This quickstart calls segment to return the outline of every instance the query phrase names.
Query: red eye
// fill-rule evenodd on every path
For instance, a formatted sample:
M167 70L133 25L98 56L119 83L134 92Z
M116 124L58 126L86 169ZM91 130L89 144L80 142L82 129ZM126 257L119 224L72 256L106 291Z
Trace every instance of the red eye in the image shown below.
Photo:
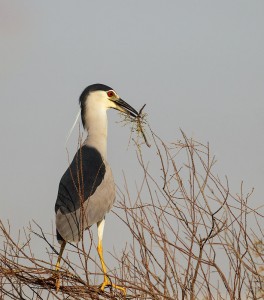
M109 98L110 96L110 98L114 96L114 92L112 91L108 91L107 94Z

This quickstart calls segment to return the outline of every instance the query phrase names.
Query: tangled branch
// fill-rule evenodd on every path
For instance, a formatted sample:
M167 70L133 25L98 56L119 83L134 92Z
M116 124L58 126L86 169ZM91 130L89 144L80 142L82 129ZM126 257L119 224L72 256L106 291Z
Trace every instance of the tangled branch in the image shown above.
M181 139L168 145L161 140L155 133L151 131L152 146L151 150L158 154L156 161L148 162L141 150L137 151L140 170L143 177L137 188L136 196L131 192L125 182L124 188L118 188L118 198L113 212L123 223L126 228L126 247L120 252L111 254L117 269L109 272L109 279L127 288L127 299L263 299L264 270L263 219L260 209L254 209L249 203L253 190L245 194L242 182L239 194L231 193L227 177L222 180L214 173L215 159L211 154L209 146L189 138L181 130ZM87 240L70 247L59 275L63 284L58 294L55 290L55 280L54 265L58 253L54 244L52 234L45 234L39 224L32 225L16 238L11 233L10 223L4 224L1 220L0 225L1 244L0 253L0 299L46 299L50 297L56 299L110 299L124 299L123 295L114 290L102 292L95 283L98 276L102 273L91 252L94 246L92 234L86 235ZM31 244L33 237L45 244L48 259L39 258L34 255Z

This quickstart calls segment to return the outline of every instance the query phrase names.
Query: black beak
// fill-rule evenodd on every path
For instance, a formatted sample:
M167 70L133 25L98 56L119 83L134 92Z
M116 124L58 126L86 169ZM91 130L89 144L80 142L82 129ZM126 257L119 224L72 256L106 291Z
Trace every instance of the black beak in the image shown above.
M138 118L138 112L132 107L130 105L120 98L114 101L117 105L116 109L125 113L131 116L136 118L137 116Z

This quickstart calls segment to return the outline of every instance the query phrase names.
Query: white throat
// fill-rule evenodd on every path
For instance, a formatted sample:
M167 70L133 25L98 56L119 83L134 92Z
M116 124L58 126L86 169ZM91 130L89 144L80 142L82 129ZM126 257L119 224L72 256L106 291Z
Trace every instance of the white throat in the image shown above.
M105 160L106 160L107 156L107 119L106 108L97 104L98 105L94 105L91 103L86 107L85 120L85 125L87 132L88 130L88 135L84 143L85 144L92 147L96 148L100 153Z

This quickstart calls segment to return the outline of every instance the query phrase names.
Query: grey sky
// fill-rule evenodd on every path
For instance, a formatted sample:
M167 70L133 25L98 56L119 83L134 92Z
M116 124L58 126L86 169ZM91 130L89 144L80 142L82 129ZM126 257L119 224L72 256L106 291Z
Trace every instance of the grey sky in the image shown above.
M239 1L202 1L138 1L68 1L20 1L0 0L0 77L0 134L1 138L0 167L0 219L9 219L14 228L21 228L34 218L47 231L51 232L51 225L54 220L54 208L59 180L68 165L65 143L66 136L78 111L78 96L87 85L98 82L112 86L123 98L135 108L140 108L145 102L149 121L154 131L168 143L180 137L179 127L183 129L187 134L205 143L209 141L218 161L217 169L220 175L229 177L231 189L238 192L240 181L244 180L246 188L256 187L251 204L257 207L263 203L264 147L263 135L264 127L264 1ZM117 185L124 186L122 171L124 171L132 191L140 170L133 147L127 150L129 130L115 123L120 118L114 110L109 115L109 136L108 157L114 173ZM120 224L116 217L111 213L105 234L118 229ZM144 149L150 161L155 159L155 149ZM106 247L110 250L115 242L113 237L106 237ZM74 134L69 143L70 148L75 149ZM126 239L115 237L120 242Z

